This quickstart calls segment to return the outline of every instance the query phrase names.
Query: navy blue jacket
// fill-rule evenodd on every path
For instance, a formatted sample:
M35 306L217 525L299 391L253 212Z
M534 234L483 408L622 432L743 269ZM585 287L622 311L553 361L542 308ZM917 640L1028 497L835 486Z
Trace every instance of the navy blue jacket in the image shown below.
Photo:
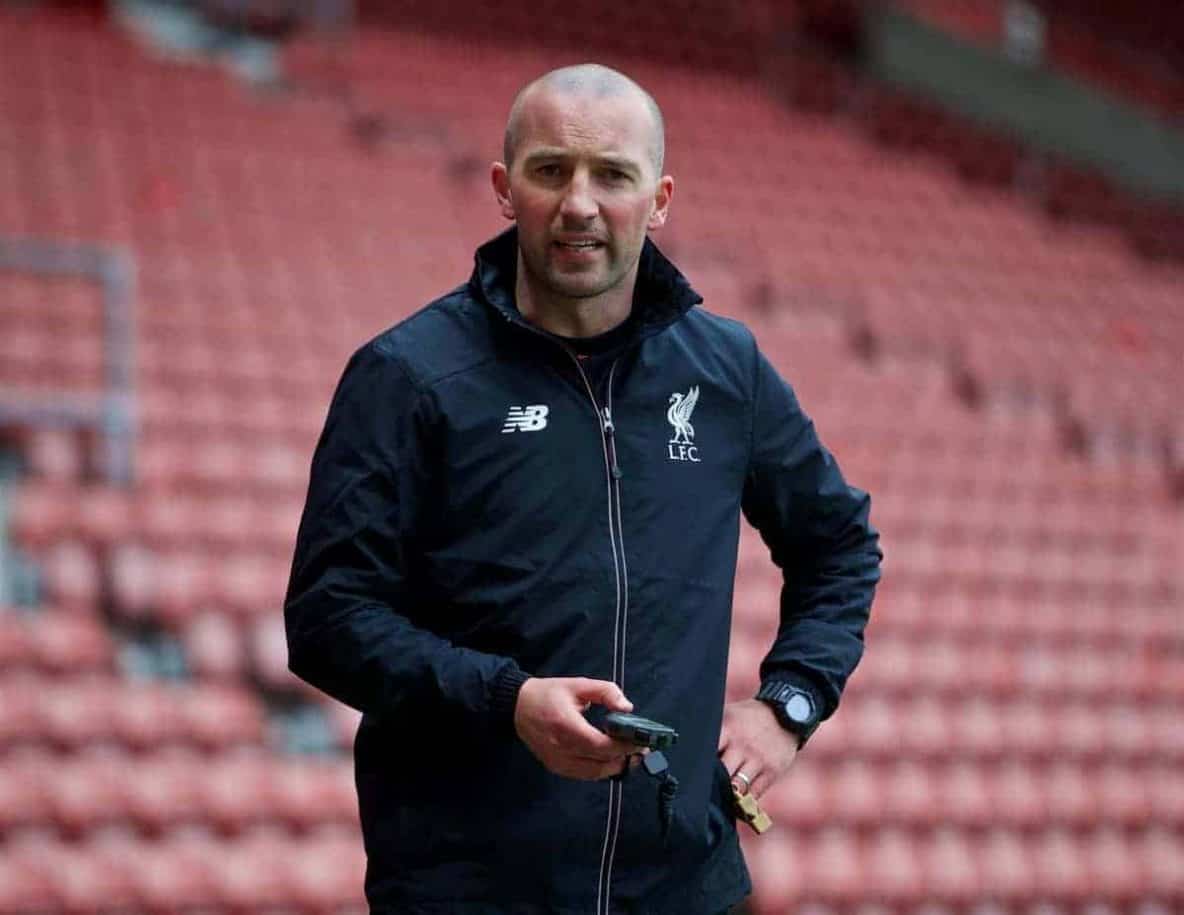
M751 890L729 804L729 777L718 757L740 514L757 527L784 575L779 631L760 673L807 687L829 716L859 655L881 560L866 494L848 486L795 398L740 323L708 313L682 275L647 240L635 292L634 331L597 391L567 347L523 320L513 303L517 237L513 228L480 248L471 280L358 349L340 379L316 453L285 606L291 670L364 714L355 744L356 776L368 865L365 890L373 911L395 913L716 913ZM518 689L526 676L580 676L617 681L640 714L675 726L681 739L667 754L680 785L664 842L654 781L637 770L620 780L582 782L551 775L516 736L511 719Z

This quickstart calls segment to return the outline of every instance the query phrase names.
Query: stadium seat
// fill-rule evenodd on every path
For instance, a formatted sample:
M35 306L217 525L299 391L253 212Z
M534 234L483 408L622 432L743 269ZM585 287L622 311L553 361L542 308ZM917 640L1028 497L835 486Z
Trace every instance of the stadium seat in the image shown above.
M112 641L106 627L95 617L71 615L53 611L41 613L29 620L27 650L37 666L48 673L67 674L89 671L101 672L110 670L114 653Z
M181 636L184 647L187 670L200 679L219 681L234 681L243 677L247 670L246 650L240 629L228 615L211 611L197 613L185 626Z
M49 820L49 798L40 775L45 766L45 754L38 749L26 748L22 750L10 749L5 754L5 765L0 771L0 834L9 836L28 828L43 824Z
M202 800L206 818L218 832L227 835L237 834L252 826L277 819L280 815L279 805L273 796L272 770L276 759L259 748L218 753L208 764L202 786Z
M244 688L212 684L206 686L187 690L182 697L180 713L186 739L207 750L223 749L232 746L257 744L262 740L264 727L264 714L259 700Z
M112 747L98 746L64 758L43 753L37 779L40 789L48 800L48 815L60 833L66 837L79 838L104 828L119 825L128 819L127 799L128 777L133 761L123 752Z
M140 832L146 835L157 835L202 822L206 814L201 786L206 776L206 761L189 749L173 748L162 750L137 761L133 769L134 776L125 787L128 815L134 820Z

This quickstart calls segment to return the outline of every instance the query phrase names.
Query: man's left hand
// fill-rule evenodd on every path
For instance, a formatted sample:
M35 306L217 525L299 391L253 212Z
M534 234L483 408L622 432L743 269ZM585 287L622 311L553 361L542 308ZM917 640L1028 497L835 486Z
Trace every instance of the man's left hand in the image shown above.
M733 780L745 794L744 780L736 777L736 772L742 772L750 781L748 790L757 800L787 772L792 764L798 750L798 738L780 725L771 707L760 700L750 699L727 704L724 709L718 754Z

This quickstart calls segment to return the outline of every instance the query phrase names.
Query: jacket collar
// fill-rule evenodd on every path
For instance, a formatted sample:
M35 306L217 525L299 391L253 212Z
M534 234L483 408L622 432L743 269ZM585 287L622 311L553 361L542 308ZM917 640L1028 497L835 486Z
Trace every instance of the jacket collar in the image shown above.
M673 322L703 300L677 268L664 255L647 236L640 258L633 303L638 336L647 336ZM516 324L535 329L519 312L514 301L518 252L517 227L512 227L478 248L475 255L475 265L470 281L472 291L505 318Z

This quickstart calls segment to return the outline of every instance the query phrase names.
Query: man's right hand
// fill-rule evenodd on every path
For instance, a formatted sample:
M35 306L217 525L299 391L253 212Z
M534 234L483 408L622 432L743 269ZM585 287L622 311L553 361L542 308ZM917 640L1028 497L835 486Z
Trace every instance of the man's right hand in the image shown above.
M514 713L514 726L520 738L547 769L558 775L580 780L599 780L622 773L629 756L642 752L638 746L611 737L592 726L582 714L594 703L614 711L629 712L633 706L613 682L583 678L530 678L521 686Z

